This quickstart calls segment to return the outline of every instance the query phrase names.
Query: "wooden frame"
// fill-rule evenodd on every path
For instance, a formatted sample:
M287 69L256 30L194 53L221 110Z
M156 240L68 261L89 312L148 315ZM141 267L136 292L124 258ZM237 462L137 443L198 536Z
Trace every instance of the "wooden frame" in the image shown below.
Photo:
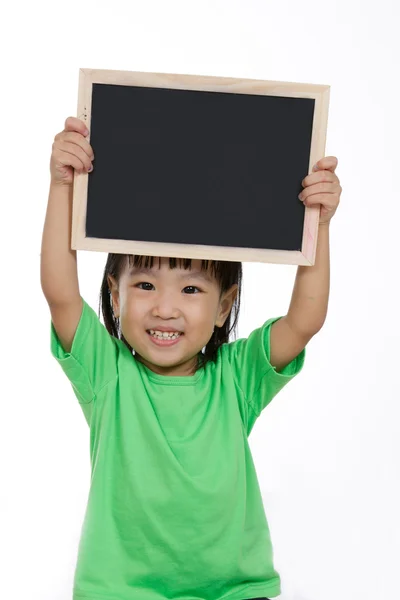
M92 86L96 83L207 91L308 98L315 99L315 104L309 166L309 174L314 164L325 155L325 149L330 90L330 86L324 85L204 76L91 69L79 69L78 117L90 128L91 113ZM294 251L181 244L88 238L85 232L88 175L75 173L73 192L73 209L71 245L73 249L158 256L167 256L234 261L262 262L312 266L315 261L319 222L319 207L305 207L304 230L301 251Z

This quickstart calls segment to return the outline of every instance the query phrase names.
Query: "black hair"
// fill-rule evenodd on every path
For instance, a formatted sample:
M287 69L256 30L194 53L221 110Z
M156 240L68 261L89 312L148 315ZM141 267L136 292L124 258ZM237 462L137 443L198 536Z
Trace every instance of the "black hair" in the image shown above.
M232 285L237 284L238 288L236 297L233 303L232 308L222 327L215 327L213 334L205 347L204 354L200 354L198 367L203 366L210 360L216 362L218 348L223 344L227 343L232 332L237 336L237 326L240 307L242 279L242 264L238 262L206 260L202 260L201 270L209 270L219 283L221 295L229 289ZM128 260L129 267L142 267L145 260L145 268L152 268L155 257L149 256L109 253L105 267L100 291L99 312L99 318L101 309L105 326L108 332L114 337L121 340L132 353L133 349L123 335L120 329L119 319L114 315L111 292L108 283L107 277L112 276L117 282ZM191 268L192 259L174 258L169 258L169 265L171 269L178 267L186 269ZM161 260L158 256L159 266Z

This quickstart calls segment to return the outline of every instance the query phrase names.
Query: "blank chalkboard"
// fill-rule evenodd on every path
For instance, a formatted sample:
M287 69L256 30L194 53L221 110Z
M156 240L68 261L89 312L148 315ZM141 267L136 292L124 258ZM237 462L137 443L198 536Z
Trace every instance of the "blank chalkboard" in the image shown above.
M75 176L74 189L72 248L137 254L314 265L318 229L319 209L305 207L298 199L302 181L314 164L324 155L329 94L329 86L322 86L208 77L84 69L80 71L78 115L90 129L89 141L95 153L94 172Z

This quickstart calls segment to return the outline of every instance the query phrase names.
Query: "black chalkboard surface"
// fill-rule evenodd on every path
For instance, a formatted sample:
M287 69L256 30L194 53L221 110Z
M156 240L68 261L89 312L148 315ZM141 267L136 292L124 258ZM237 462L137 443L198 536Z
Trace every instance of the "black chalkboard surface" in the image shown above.
M327 109L324 121L322 109L329 87L303 84L281 84L281 89L273 82L188 76L86 70L81 72L78 115L88 126L95 157L93 173L76 176L74 187L73 248L140 254L300 264L313 264L317 233L316 209L305 208L298 198L303 178L310 172L312 165L324 155Z

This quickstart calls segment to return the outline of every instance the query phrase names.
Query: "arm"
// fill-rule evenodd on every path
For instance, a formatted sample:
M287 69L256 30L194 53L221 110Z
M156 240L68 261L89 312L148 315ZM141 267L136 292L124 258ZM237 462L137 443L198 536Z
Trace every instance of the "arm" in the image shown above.
M290 305L287 315L274 323L271 327L271 354L270 361L278 372L293 360L305 347L310 340L322 327L326 318L328 305L330 281L329 228L329 222L319 226L316 260L314 266L299 266L297 272Z
M336 157L329 156L323 158L314 165L313 170L302 182L304 188L299 197L305 206L319 206L320 212L318 240L315 265L311 267L303 266L298 267L296 278L289 310L287 315L272 325L271 330L271 363L279 371L292 361L305 347L309 341L322 327L326 318L328 305L330 281L329 230L329 224L339 205L342 188L335 172L338 162Z
M72 185L52 184L50 188L46 215L42 239L41 258L41 283L42 289L49 306L54 327L66 352L70 351L73 339L82 311L82 300L80 294L78 281L76 251L70 249L72 210Z
M83 303L79 289L77 270L76 252L70 248L72 217L72 205L74 172L90 172L94 153L89 143L85 138L89 132L82 120L70 116L65 122L65 129L56 135L53 143L50 164L51 182L42 240L41 261L41 286L50 308L53 325L65 351L70 352L73 340L83 309Z

